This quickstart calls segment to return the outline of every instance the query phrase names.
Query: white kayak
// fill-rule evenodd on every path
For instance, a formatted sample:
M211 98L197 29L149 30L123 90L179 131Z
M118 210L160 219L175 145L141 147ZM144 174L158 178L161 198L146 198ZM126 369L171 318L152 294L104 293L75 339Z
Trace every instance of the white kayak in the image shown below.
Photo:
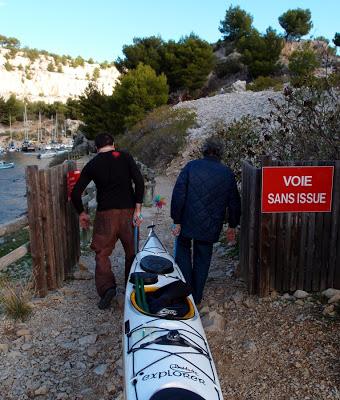
M223 400L222 394L215 367L198 312L192 297L189 293L180 299L172 299L187 289L182 273L172 257L167 251L152 229L142 250L138 252L131 269L125 297L123 344L125 395L125 400Z

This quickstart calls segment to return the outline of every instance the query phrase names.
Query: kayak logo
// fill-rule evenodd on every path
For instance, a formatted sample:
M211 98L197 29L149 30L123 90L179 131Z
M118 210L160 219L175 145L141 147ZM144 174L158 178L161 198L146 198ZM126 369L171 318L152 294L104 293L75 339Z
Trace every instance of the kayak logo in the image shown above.
M198 374L194 371L186 368L182 368L176 365L177 364L172 364L168 370L144 375L142 379L142 381L147 381L155 379L161 379L167 377L185 378L190 380L193 381L198 382L204 385L206 385L205 380L201 379L197 376Z
M186 367L182 367L177 364L171 364L170 367L171 370L179 371L183 372L190 373L197 375L199 374L195 371Z
M114 158L116 158L120 157L120 152L116 151L113 151L112 154Z
M162 316L166 316L171 315L176 316L177 314L176 310L166 309L168 308L164 308L160 310L157 314L157 315Z

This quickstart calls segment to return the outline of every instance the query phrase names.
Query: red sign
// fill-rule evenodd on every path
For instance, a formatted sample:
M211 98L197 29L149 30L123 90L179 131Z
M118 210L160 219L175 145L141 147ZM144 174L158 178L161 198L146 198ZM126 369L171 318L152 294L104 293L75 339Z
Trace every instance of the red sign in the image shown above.
M80 176L80 171L78 170L73 170L75 171L68 172L67 175L67 181L68 197L69 202L71 198L71 194L74 187Z
M262 213L299 212L331 212L334 166L295 166L293 167L263 167L262 172Z

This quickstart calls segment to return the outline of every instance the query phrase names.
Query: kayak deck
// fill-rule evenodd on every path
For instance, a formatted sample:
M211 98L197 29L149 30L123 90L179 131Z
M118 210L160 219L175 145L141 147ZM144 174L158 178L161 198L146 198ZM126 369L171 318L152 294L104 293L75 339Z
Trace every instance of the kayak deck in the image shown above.
M125 386L125 395L127 400L155 400L176 398L176 400L223 400L215 367L196 306L191 295L186 298L190 310L190 314L176 318L172 315L156 315L148 313L136 303L136 276L141 276L148 273L148 282L145 286L146 295L156 291L179 281L185 282L183 275L171 256L152 230L142 250L138 252L131 269L129 281L127 285L125 302L123 342ZM157 275L157 281L150 274Z

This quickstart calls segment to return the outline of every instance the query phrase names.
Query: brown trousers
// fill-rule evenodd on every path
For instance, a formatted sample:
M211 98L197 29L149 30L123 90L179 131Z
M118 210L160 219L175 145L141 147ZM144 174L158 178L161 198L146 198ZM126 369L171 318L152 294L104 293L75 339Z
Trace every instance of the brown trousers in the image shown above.
M95 219L93 237L91 247L96 253L96 261L95 280L97 291L99 296L103 296L106 290L116 285L115 277L111 268L110 256L119 238L125 250L125 282L126 284L132 263L135 257L134 246L133 215L134 209L112 209L104 211L97 211Z

